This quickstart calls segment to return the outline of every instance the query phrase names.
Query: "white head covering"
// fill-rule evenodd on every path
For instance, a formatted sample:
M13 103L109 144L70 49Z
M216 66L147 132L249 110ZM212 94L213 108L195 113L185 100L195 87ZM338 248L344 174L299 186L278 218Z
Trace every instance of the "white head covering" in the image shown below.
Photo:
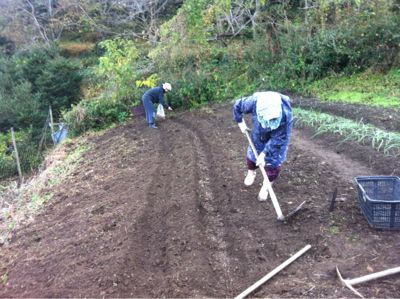
M162 86L165 91L171 91L172 89L172 88L171 84L166 82L166 84L165 82Z
M282 115L282 102L280 94L276 92L258 92L253 95L257 98L256 107L256 111L258 120L261 124L263 128L270 127L274 130L279 125ZM273 119L277 121L269 122Z
M280 117L282 112L281 103L282 105L281 97L279 93L275 92L258 92L253 95L257 97L256 108L257 115L261 115L264 119L269 120Z

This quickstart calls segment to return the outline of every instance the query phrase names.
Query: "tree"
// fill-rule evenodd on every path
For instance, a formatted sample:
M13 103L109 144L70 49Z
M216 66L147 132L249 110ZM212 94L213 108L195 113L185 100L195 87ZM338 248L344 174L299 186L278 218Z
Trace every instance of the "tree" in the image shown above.
M18 44L23 45L39 42L49 45L53 42L59 40L64 30L68 27L71 20L70 15L74 10L79 0L19 0L15 1L11 0L4 0L1 4L2 11L0 18L3 22L3 31L8 38L17 42Z
M182 4L184 0L121 0L117 1L105 0L0 0L0 34L9 39L16 42L18 46L22 46L38 42L48 45L63 38L65 34L80 38L85 38L85 34L95 33L99 39L122 37L137 38L150 41L154 47L160 37L159 27L166 19L174 15L177 8Z
M136 70L134 64L138 57L138 52L133 42L131 41L118 38L113 40L106 40L100 43L100 45L105 51L104 55L99 58L99 65L95 72L104 79L105 85L105 90L114 102L128 100L132 94L134 87L133 83L136 76Z
M261 16L262 9L267 5L266 0L254 0L250 1L244 0L218 0L213 2L212 7L213 12L215 15L215 28L216 38L225 37L229 36L234 37L242 33L246 30L251 29L254 40L257 37L260 26Z
M122 0L118 1L102 0L87 0L77 5L84 17L81 21L86 23L88 20L93 30L100 32L102 36L125 37L132 37L150 41L153 46L155 46L160 35L159 28L165 18L169 15L169 11L175 12L175 7L182 1L172 0Z

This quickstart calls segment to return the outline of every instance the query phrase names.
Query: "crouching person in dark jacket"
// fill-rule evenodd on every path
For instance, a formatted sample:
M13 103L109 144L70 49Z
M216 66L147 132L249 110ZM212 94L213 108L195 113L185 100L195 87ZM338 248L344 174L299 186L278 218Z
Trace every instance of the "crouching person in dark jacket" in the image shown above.
M143 94L142 99L143 104L145 109L146 116L146 120L150 128L157 128L155 121L156 111L154 105L159 103L169 110L172 110L168 103L164 98L164 93L168 92L172 90L171 83L165 83L160 86L155 87L148 90Z

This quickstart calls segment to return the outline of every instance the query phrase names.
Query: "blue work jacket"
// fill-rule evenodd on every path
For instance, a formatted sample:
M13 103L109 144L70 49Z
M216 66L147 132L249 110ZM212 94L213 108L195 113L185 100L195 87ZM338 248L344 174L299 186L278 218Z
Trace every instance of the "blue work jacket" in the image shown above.
M234 120L239 123L243 121L243 114L252 114L252 121L253 125L251 137L258 153L264 152L266 156L266 164L274 168L281 166L286 159L293 125L293 118L292 109L290 103L290 97L280 94L282 102L282 119L279 127L274 130L267 128L263 128L257 118L256 108L257 96L258 92L253 95L239 99L234 103L233 112ZM247 156L251 161L256 162L255 156L250 146L247 148Z

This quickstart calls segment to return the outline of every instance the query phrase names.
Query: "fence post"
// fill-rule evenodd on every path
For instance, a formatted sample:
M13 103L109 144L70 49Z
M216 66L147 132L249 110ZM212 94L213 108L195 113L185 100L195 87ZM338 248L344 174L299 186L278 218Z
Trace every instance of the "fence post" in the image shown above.
M49 106L50 123L51 133L51 137L53 141L55 147L56 145L56 141L54 137L54 130L53 125L54 127L53 118L51 106Z
M15 153L16 163L17 163L18 177L19 175L18 184L18 188L20 187L23 181L22 173L20 163L18 151L16 143L14 130L12 126L11 128L11 132L13 145Z

